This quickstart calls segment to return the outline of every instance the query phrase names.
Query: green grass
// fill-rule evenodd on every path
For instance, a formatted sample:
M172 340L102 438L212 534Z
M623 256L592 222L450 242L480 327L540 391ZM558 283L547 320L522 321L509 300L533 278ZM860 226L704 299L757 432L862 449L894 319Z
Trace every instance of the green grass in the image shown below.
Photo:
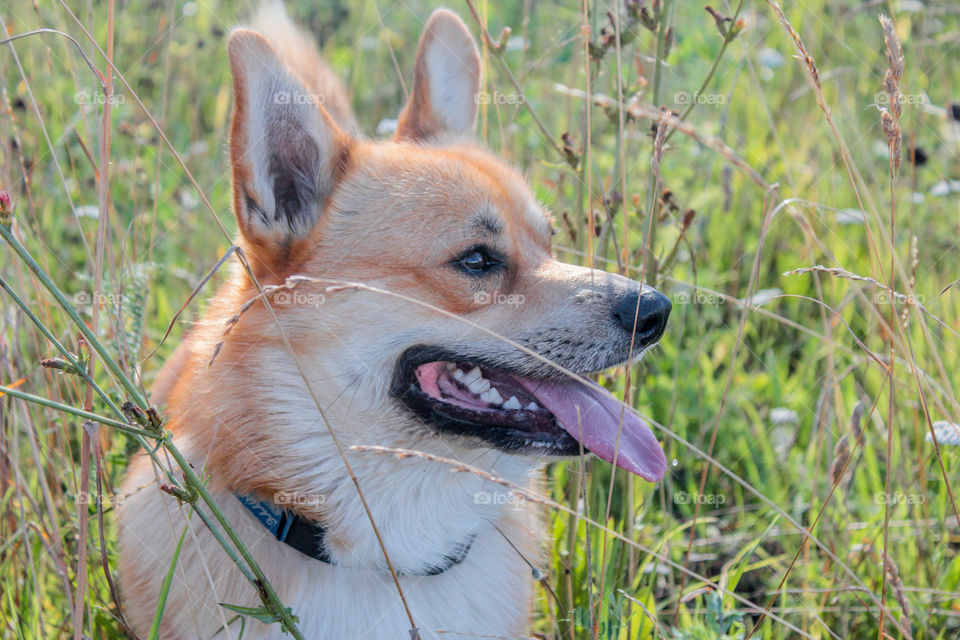
M551 467L548 497L639 543L635 547L558 509L546 510L553 542L545 574L556 601L541 589L535 630L548 638L744 638L770 605L753 638L878 638L881 600L889 610L882 624L889 636L949 640L960 637L960 529L956 520L960 448L927 441L932 422L960 423L958 337L960 257L960 177L960 123L948 117L959 83L960 10L952 2L862 4L813 1L786 5L785 15L816 64L833 132L790 35L764 1L743 3L744 32L731 39L687 121L693 130L671 132L656 181L651 172L656 121L630 118L598 105L591 108L587 165L587 103L569 90L591 90L617 98L617 48L597 62L584 61L584 8L580 2L477 2L494 40L509 25L512 38L503 53L485 51L487 92L500 97L482 108L479 135L520 169L557 220L556 254L566 260L643 274L675 300L671 324L662 345L632 371L628 399L667 429L659 433L673 468L655 487L617 473L612 488L610 466L594 460L583 483L576 462ZM103 296L95 299L100 105L98 83L69 39L46 32L0 50L0 188L9 190L16 205L14 231L91 327L93 302L102 301L97 334L127 379L145 389L203 307L204 294L186 307L167 341L160 343L174 315L231 244L150 121L118 81L111 119L109 214L103 260ZM83 633L94 638L124 638L105 570L116 559L111 501L102 502L103 542L95 501L78 499L85 473L96 490L95 461L82 466L82 419L55 406L85 407L88 387L82 378L39 366L39 359L62 356L8 293L0 291L0 385L54 400L52 408L7 395L0 400L0 633L10 638L72 637L78 561L85 557ZM234 230L225 146L231 94L223 37L251 8L245 3L129 0L115 7L115 64L160 125L225 226ZM290 12L321 37L326 57L352 90L353 106L365 131L372 133L382 119L396 117L405 95L392 55L409 83L415 42L432 2L350 3L290 1ZM621 37L622 95L684 113L725 42L702 2L668 2L670 38L658 19ZM903 159L892 187L880 110L886 59L879 13L891 14L904 47ZM82 354L77 328L7 243L0 242L0 276L68 351ZM0 0L0 14L9 35L49 27L71 34L102 72L107 65L60 3ZM102 491L111 496L137 443L107 426L101 427ZM107 2L69 4L103 48L108 39ZM134 397L97 363L94 379L116 406ZM587 1L594 43L613 3ZM891 325L890 281L925 307L897 302ZM104 397L93 397L92 412L115 419ZM730 161L733 153L762 178L767 189ZM623 371L604 378L610 389L624 393ZM569 131L576 168L558 151ZM818 264L844 271L784 274ZM82 509L88 509L84 554L79 546ZM507 64L522 89L522 100L497 59ZM850 427L857 402L864 408L859 431ZM896 565L899 582L884 578L884 565ZM453 4L477 34L466 4ZM926 161L911 162L914 145Z

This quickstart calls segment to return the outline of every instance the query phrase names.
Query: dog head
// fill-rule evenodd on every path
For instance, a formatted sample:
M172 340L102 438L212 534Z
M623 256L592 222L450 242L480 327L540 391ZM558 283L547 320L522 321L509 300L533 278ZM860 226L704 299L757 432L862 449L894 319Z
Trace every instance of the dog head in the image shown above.
M235 210L246 254L260 282L279 284L294 274L310 278L274 296L273 307L334 424L352 443L385 444L437 441L458 449L480 448L520 455L574 455L585 449L653 481L667 468L661 448L647 426L594 385L572 379L563 369L583 376L636 358L662 337L671 305L661 293L624 277L556 261L551 255L551 223L520 174L479 146L473 138L480 86L480 57L470 32L456 15L440 9L428 21L417 51L412 89L392 142L369 142L348 133L262 36L250 30L236 30L228 41L235 97L230 146ZM259 312L259 344L276 346L276 337L263 308ZM364 283L362 288L330 288L343 281ZM283 375L279 364L263 375Z

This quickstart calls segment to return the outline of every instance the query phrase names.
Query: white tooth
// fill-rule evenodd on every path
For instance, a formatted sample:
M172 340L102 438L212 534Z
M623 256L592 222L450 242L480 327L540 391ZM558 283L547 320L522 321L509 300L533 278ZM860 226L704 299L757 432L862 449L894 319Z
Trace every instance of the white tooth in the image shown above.
M538 406L536 402L530 402L525 408L530 411L536 411L540 409L539 404Z
M504 409L516 410L521 409L521 405L519 401L516 396L512 396L502 405Z
M484 401L490 404L497 405L501 404L503 400L497 389L492 387L480 395L480 398Z
M456 365L452 362L447 362L445 366L446 370L451 373L456 370Z
M480 379L473 382L468 385L469 390L473 393L478 394L488 391L491 387L490 382L484 378L480 378Z
M479 367L475 367L463 376L461 382L468 386L477 380L482 379L482 374Z
M453 375L454 379L455 379L462 382L465 376L464 372L458 368L454 370Z

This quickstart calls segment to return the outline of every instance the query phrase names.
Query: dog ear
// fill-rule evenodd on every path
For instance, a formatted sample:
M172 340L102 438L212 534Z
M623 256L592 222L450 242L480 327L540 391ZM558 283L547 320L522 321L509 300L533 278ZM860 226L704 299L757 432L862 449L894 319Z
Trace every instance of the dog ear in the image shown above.
M233 78L234 102L230 136L230 155L233 174L234 207L241 231L248 240L257 244L286 244L292 239L307 235L316 222L336 182L349 148L349 139L336 125L320 104L322 98L312 95L295 75L286 68L269 42L256 32L246 29L235 29L228 38L228 51Z
M480 56L474 39L461 19L449 10L439 9L432 13L421 36L415 62L413 89L407 104L400 115L395 140L429 141L433 139L452 138L472 134L476 120L481 73Z

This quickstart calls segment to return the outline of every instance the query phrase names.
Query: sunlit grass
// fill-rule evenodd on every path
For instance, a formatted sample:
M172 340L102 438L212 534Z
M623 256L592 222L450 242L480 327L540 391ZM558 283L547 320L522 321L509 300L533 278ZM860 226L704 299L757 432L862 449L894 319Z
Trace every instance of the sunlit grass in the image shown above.
M535 629L549 638L745 638L769 606L753 637L877 638L881 624L892 637L953 639L960 633L960 529L956 523L958 447L930 442L931 422L960 423L957 395L960 239L959 85L960 10L950 2L852 5L816 1L785 7L785 16L816 65L820 87L816 88L791 36L765 2L743 3L741 33L729 39L712 78L697 96L725 41L701 3L668 2L671 32L636 21L634 36L606 49L600 62L584 60L584 22L597 46L612 3L551 3L474 3L496 45L504 25L512 28L499 51L485 50L488 103L481 109L480 137L524 171L539 198L554 213L558 257L645 276L675 301L671 323L663 343L629 374L605 375L604 383L666 429L658 434L674 466L655 487L617 473L601 462L553 465L546 478L549 497L637 542L633 547L557 509L545 510L552 541L544 575L555 598L541 589ZM121 84L112 100L110 214L103 263L103 294L95 298L99 129L104 106L99 84L70 40L49 32L7 44L0 53L0 187L12 193L18 237L88 322L101 301L100 336L126 374L145 389L203 306L204 295L186 307L167 341L160 343L173 316L230 244L158 133ZM80 507L89 510L84 632L96 638L124 637L102 561L96 504L81 497L81 419L8 396L0 400L0 614L4 637L67 637L73 634ZM248 9L216 0L204 3L132 0L116 7L115 64L159 123L223 223L233 229L225 145L231 98L223 37ZM358 120L368 135L402 106L417 37L432 3L290 2L291 13L321 36L326 56L351 88ZM88 391L82 379L38 366L39 359L61 355L5 292L0 297L0 384L80 408ZM879 13L891 13L904 48L902 160L892 188L880 107L890 107L882 88L887 61ZM0 276L69 352L83 354L75 327L6 244L0 243ZM60 4L7 1L0 8L8 35L49 26L76 37L98 68L107 66ZM606 107L621 95L683 114L696 136L673 130L663 148L659 172L650 173L657 121ZM102 492L111 496L136 443L103 426ZM71 7L103 47L107 41L107 3ZM98 364L95 379L117 405L130 397ZM114 561L112 504L103 500L106 567ZM454 5L479 35L467 5ZM94 397L93 411L108 416L107 403ZM658 39L663 58L657 80Z

